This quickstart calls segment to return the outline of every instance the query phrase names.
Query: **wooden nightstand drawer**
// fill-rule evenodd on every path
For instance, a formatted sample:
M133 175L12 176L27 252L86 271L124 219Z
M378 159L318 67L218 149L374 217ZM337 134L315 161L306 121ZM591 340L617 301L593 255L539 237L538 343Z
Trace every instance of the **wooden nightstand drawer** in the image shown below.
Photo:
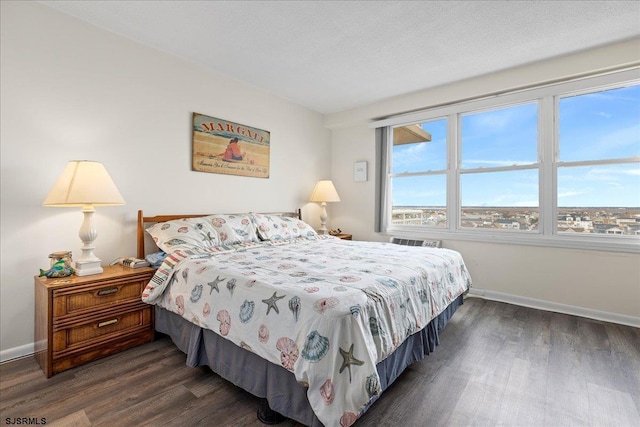
M140 281L132 282L124 279L117 281L112 281L101 286L87 286L62 289L53 291L53 313L54 317L59 317L88 311L92 312L115 304L119 304L128 301L140 301L142 292L148 281Z
M133 269L116 265L104 267L104 272L100 274L49 279L44 277L35 277L35 314L34 347L36 359L48 378L56 373L118 352L154 340L154 308L142 302L141 297L144 288L151 279L156 270L146 267Z
M92 319L87 319L85 322L73 324L65 327L64 324L59 328L54 324L53 343L53 351L55 356L78 348L87 349L92 345L98 345L103 343L108 340L124 335L150 329L152 307L148 306L137 310L124 313L114 314Z

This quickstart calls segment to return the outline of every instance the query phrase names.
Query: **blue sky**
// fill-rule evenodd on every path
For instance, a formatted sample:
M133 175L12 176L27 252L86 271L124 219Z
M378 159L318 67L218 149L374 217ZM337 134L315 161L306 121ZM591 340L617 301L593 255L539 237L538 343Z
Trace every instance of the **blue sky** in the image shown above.
M569 162L631 157L640 155L640 85L583 95L561 98L559 102L559 161ZM530 103L513 107L462 116L462 141L461 160L463 168L468 169L530 164L537 162L537 104ZM581 207L640 207L640 164L562 167L558 168L558 207ZM538 206L538 171L528 170L467 174L461 176L462 206ZM446 121L442 119L423 123L423 128L433 136L431 142L400 145L393 148L393 173L444 170L446 166ZM392 181L394 205L399 206L411 205L446 206L446 188L444 175L437 176L399 177Z

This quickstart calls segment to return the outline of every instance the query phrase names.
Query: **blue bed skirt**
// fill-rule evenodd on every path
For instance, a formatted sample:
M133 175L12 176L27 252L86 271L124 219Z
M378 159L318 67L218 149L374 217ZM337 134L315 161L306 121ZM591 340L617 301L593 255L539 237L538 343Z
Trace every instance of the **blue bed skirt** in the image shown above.
M271 409L302 424L313 427L323 426L312 411L306 396L307 388L297 382L293 374L281 366L272 363L236 345L210 330L204 329L187 321L178 315L156 306L156 331L170 336L177 347L187 355L187 365L192 367L209 366L215 373L259 398L266 398ZM439 343L439 334L456 311L464 303L462 294L423 329L409 337L394 353L377 365L382 390L388 388L408 366L420 360L433 351ZM381 395L377 395L369 404L369 406Z

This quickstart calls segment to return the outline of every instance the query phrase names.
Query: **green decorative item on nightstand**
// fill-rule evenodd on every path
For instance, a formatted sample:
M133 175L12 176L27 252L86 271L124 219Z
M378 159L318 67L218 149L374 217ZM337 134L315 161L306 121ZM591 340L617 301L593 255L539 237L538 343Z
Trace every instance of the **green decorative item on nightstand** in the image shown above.
M71 275L74 273L74 269L69 265L67 261L63 260L59 260L48 270L40 269L40 273L39 276L45 276L49 278L66 277Z

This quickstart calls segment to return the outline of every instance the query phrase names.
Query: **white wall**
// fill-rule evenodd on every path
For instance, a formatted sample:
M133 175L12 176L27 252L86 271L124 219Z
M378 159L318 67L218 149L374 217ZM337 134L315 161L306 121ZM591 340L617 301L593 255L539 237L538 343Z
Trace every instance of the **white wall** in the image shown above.
M460 251L464 256L476 288L489 297L514 302L621 322L640 326L640 255L636 254L592 251L445 240L444 246ZM572 55L407 95L348 111L325 116L325 125L332 129L332 178L342 199L341 203L334 204L332 214L333 226L353 234L357 240L387 240L389 236L374 233L375 187L375 134L367 125L373 119L521 87L618 67L630 64L640 64L640 40L637 39ZM353 182L353 163L357 161L367 161L369 165L369 182Z
M79 255L81 243L77 235L83 218L79 209L45 208L41 204L68 161L72 159L89 159L103 162L127 202L125 206L98 208L94 220L99 233L96 255L107 262L119 256L135 254L135 220L137 208L149 214L293 210L304 206L303 217L317 227L320 208L306 203L316 181L328 178L330 171L330 132L324 128L321 115L270 94L89 25L36 3L18 2L1 2L0 94L1 203L0 360L31 352L33 343L33 278L39 268L48 266L47 254L68 249ZM266 179L219 175L191 171L191 112L196 112L271 131L271 177Z
M96 254L106 262L122 255L135 253L135 217L137 208L151 214L161 213L303 209L304 218L317 228L319 209L305 202L317 180L332 177L343 202L329 205L329 225L353 234L357 240L387 240L374 232L374 133L366 124L375 118L526 85L640 61L640 51L637 40L416 93L325 117L313 112L249 86L91 26L38 4L22 2L0 2L0 186L0 361L31 352L33 343L33 276L48 263L47 254L57 250L73 250L77 255L81 245L77 235L83 217L77 209L45 208L40 205L69 159L89 159L103 161L127 202L125 206L98 209L94 220L99 231ZM452 241L444 244L463 253L478 289L640 319L640 259L639 255ZM271 178L261 179L191 172L191 113L195 111L271 131ZM353 161L369 161L369 181L353 183Z

